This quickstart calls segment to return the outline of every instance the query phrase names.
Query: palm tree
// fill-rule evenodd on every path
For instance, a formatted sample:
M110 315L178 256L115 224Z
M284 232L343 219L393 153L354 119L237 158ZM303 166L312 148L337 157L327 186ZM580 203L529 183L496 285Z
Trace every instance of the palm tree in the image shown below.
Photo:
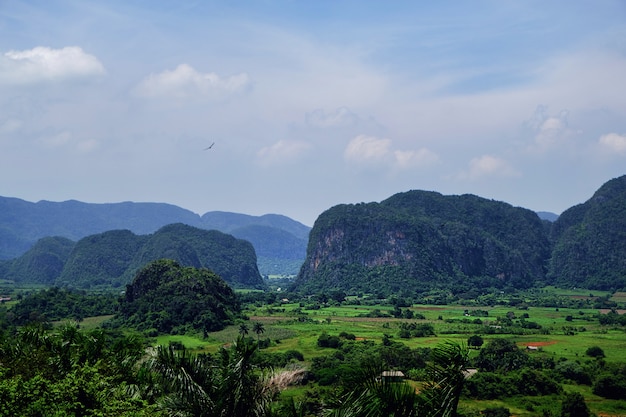
M255 322L253 325L253 332L256 333L257 337L257 343L259 343L260 338L260 334L264 333L265 329L263 324L259 322Z
M164 394L159 406L171 415L202 417L223 417L227 416L260 417L269 415L269 405L273 392L266 388L263 376L256 373L250 359L258 347L240 336L229 350L221 349L217 360L207 356L194 355L185 350L177 352L170 347L158 347L152 359L146 363L147 369L153 372Z
M248 335L249 331L249 328L246 323L241 323L239 327L239 335L243 337L244 336Z
M468 361L468 348L451 342L447 342L433 349L431 355L432 362L428 368L428 381L422 394L426 400L422 407L426 411L428 416L435 417L456 417L458 404L465 378L466 368Z
M384 367L380 364L364 369L357 380L362 381L344 397L339 399L337 403L331 406L332 410L328 416L335 417L376 417L380 416L407 417L416 417L419 397L414 388L405 382L393 382L389 379L381 377Z

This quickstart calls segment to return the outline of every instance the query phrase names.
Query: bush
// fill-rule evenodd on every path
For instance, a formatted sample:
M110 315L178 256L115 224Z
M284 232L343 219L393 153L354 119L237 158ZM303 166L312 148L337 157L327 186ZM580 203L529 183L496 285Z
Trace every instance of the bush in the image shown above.
M555 367L556 373L563 378L574 382L579 384L591 385L591 379L589 375L585 370L578 362L570 360L566 360L558 363Z
M605 357L604 351L600 347L596 346L592 346L587 349L585 353L588 356L596 358L601 358Z
M319 347L330 348L336 348L340 347L341 343L341 339L337 336L332 336L328 335L325 331L318 337L317 344Z
M285 356L288 361L292 359L294 359L298 361L304 361L304 357L302 353L300 351L296 350L289 350L285 352Z
M588 417L591 415L582 395L582 394L575 392L573 393L567 393L562 403L561 410L561 417Z
M610 399L621 399L626 398L626 380L621 376L608 373L600 375L594 382L592 386L592 392L597 395Z

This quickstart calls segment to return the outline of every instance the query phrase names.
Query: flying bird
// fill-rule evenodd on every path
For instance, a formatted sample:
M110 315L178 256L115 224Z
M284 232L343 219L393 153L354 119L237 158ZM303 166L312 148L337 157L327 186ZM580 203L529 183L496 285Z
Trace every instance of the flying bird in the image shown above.
M208 150L212 148L214 146L215 142L214 142L208 147L204 148L204 151Z

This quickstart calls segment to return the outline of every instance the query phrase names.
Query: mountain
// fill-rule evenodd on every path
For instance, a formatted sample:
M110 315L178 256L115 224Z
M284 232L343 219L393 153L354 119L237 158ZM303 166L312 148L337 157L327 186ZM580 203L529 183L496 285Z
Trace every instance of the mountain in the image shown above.
M253 216L242 214L218 211L212 211L203 215L201 219L201 227L208 229L214 229L231 234L238 238L250 241L254 247L257 253L259 268L264 275L296 275L306 255L306 249L310 228L285 216L273 214L268 214L261 216Z
M26 277L29 283L49 285L53 285L55 281L61 274L75 243L69 239L60 237L46 237L41 239L22 256L12 261L8 261L0 262L0 273L3 278L13 281L20 282Z
M163 226L178 223L209 230L213 229L239 237L245 235L258 253L263 253L260 264L269 268L264 274L296 274L305 256L309 227L284 216L273 214L257 216L215 211L200 216L190 211L173 205L162 203L138 203L130 202L99 204L85 203L72 200L63 202L42 201L34 203L15 198L0 197L0 260L14 259L24 254L42 237L60 236L75 241L85 237L113 230L128 230L135 234L142 235L153 233ZM251 226L262 226L266 229L257 229L259 233L252 233ZM276 235L276 241L268 240L268 235ZM285 259L282 254L289 254Z
M265 285L258 269L255 250L250 242L216 230L205 230L182 224L172 224L162 228L151 236L136 255L129 272L126 276L130 278L141 268L146 264L157 259L166 258L178 261L181 265L199 268L208 268L217 274L233 287L253 288L262 289Z
M607 182L598 189L590 199L563 212L553 226L551 236L554 248L549 265L548 277L559 285L575 286L592 289L608 290L626 288L626 176L621 176Z
M555 213L543 211L540 211L536 213L538 215L540 219L545 220L550 222L554 222L558 219L559 215Z
M206 229L216 229L231 234L237 230L251 226L264 226L279 229L289 233L299 239L307 241L310 228L283 215L272 214L268 214L260 216L254 216L236 213L219 211L212 211L204 214L201 218L201 226Z
M542 222L535 212L473 195L445 196L435 192L410 191L397 194L379 203L334 206L319 216L311 231L306 259L294 284L293 290L307 292L337 289L352 292L381 292L387 294L404 290L413 292L435 287L477 288L514 286L521 289L545 278L545 266L550 256L550 245Z
M215 230L204 230L179 223L165 226L152 235L137 235L127 230L114 230L84 237L75 243L65 238L42 238L26 253L15 260L3 262L4 277L17 283L26 284L34 283L83 289L121 287L131 281L138 271L154 260L166 258L176 261L184 267L205 268L211 270L235 288L264 288L265 284L258 270L255 251L250 242L235 237Z
M137 330L157 333L184 333L190 329L206 332L220 330L240 316L240 307L234 292L221 278L209 270L182 266L174 260L159 260L148 264L137 273L132 282L128 285L120 304L119 312L113 320L113 324L136 328Z

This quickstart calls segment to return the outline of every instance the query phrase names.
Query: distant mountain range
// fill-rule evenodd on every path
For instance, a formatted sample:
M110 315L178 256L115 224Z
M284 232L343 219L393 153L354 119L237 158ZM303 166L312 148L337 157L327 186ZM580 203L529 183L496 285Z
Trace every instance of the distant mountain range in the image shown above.
M394 195L379 203L338 205L322 213L311 230L306 259L292 289L306 293L334 290L388 294L399 293L411 294L436 288L471 295L478 293L485 288L527 288L537 284L550 284L607 290L626 289L626 175L605 183L587 202L570 208L557 218L473 195L445 196L435 192L411 191Z
M202 216L172 205L156 203L87 204L75 201L29 203L19 199L0 197L0 275L0 279L84 288L121 286L130 282L134 274L146 263L161 258L174 259L182 265L211 269L235 287L263 288L262 274L297 275L292 290L310 294L329 291L392 293L409 294L437 289L470 297L487 288L524 288L546 284L604 290L626 289L626 175L606 182L587 202L572 207L559 215L533 211L473 195L447 196L438 193L415 190L396 194L379 203L342 204L331 208L320 215L312 229L281 215L251 216L225 212L209 212Z
M151 262L165 258L189 267L206 268L217 274L232 287L264 289L265 284L257 266L257 260L252 243L215 230L205 230L178 223L165 226L150 235L137 235L127 230L114 230L87 236L75 243L67 238L55 237L42 238L24 254L17 259L0 262L0 277L21 284L36 284L83 289L99 289L122 288L131 282L139 270Z
M73 200L62 202L41 201L34 203L15 198L0 197L0 261L18 258L31 248L39 239L47 237L60 237L75 241L85 237L113 230L127 230L138 235L150 234L169 224L180 223L206 230L217 230L251 242L257 254L257 261L262 274L296 275L306 254L306 247L310 228L285 216L274 214L258 216L216 211L209 212L201 216L190 211L173 205L161 203L137 203L129 202L102 204L85 203Z

